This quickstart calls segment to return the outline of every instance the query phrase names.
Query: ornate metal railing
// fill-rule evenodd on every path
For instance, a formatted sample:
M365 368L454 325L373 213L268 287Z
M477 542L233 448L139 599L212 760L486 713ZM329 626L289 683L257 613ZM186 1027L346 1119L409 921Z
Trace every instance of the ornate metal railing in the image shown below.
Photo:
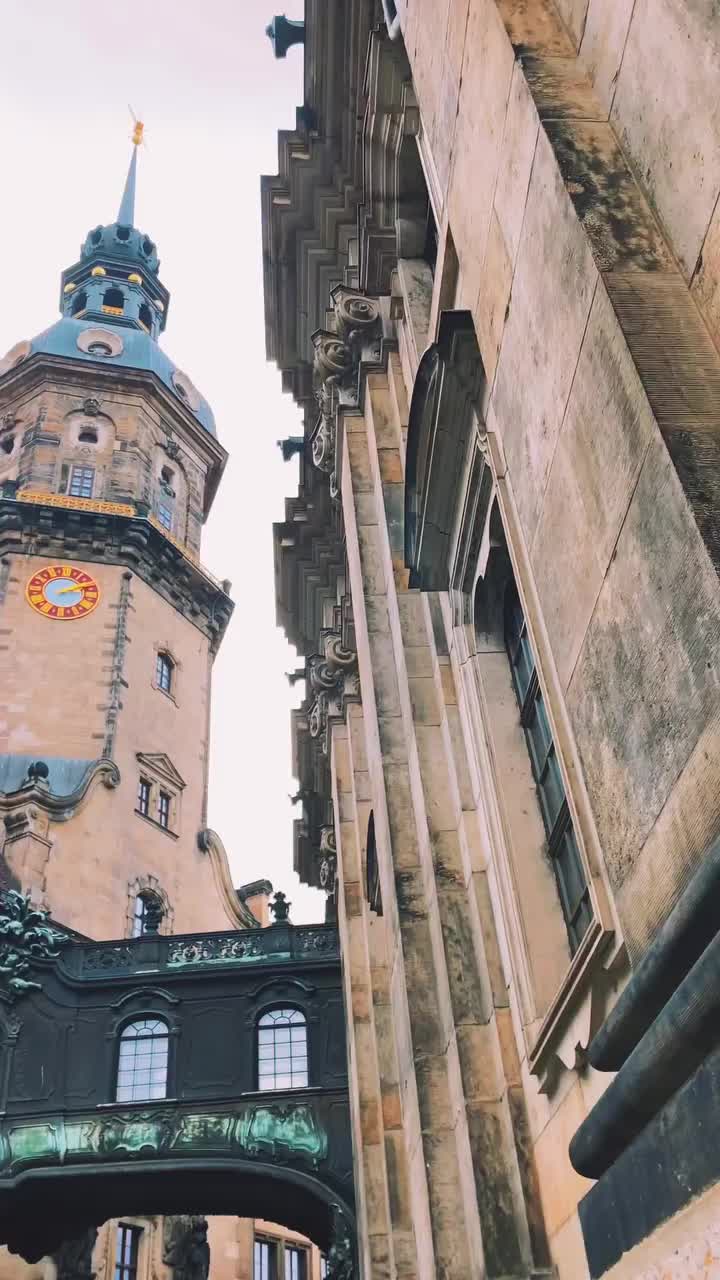
M72 976L86 978L186 969L288 964L316 959L337 962L340 956L337 930L331 925L295 926L283 923L259 929L165 936L147 935L141 938L102 942L75 943L63 948L61 966Z

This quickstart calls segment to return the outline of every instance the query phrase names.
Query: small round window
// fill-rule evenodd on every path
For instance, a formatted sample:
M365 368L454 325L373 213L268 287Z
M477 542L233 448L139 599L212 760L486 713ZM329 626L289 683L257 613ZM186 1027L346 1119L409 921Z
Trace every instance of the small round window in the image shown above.
M77 345L80 350L93 356L108 357L117 357L123 352L123 341L119 334L104 328L88 328L82 330L77 336Z

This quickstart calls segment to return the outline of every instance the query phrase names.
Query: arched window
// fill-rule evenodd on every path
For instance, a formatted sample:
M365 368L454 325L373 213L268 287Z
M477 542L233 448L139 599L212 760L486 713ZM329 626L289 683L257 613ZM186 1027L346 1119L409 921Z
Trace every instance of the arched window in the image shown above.
M506 587L504 602L504 636L511 667L513 682L520 709L521 724L524 730L548 842L548 848L556 878L562 910L569 936L571 952L576 951L592 920L592 910L587 882L568 804L560 766L522 607L515 584L511 577Z
M71 307L71 314L74 316L84 311L87 306L87 294L85 290L81 290L76 293L72 300Z
M136 896L133 915L132 937L140 937L150 933L157 933L164 913L162 903L156 895L150 892L144 891Z
M122 290L116 287L109 287L105 292L103 298L103 311L107 311L113 314L122 314L124 307L124 296Z
M158 1018L148 1018L133 1022L125 1027L120 1037L117 1074L116 1101L124 1102L165 1098L167 1094L168 1055L169 1037L167 1024Z
M258 1020L258 1089L265 1091L308 1087L307 1028L304 1015L295 1008L279 1008L267 1012Z
M139 312L139 320L144 329L149 332L151 331L153 318L150 308L147 304L144 303L140 305Z
M156 683L158 688L167 693L170 693L172 689L174 670L174 664L169 655L165 652L158 652L156 660Z

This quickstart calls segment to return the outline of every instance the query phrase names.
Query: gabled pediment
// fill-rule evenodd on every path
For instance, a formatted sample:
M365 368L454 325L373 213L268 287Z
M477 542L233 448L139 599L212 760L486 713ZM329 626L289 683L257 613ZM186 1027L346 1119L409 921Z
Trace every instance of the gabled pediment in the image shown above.
M166 753L145 753L137 752L136 757L140 765L168 784L177 791L184 788L186 783Z

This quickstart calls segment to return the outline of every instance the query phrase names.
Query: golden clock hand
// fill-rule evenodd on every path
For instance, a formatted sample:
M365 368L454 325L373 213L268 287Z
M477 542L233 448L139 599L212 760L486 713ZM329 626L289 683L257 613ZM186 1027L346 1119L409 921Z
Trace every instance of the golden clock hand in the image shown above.
M62 594L69 593L77 591L83 592L84 588L81 584L73 583L72 585L61 588L57 590L56 594Z

